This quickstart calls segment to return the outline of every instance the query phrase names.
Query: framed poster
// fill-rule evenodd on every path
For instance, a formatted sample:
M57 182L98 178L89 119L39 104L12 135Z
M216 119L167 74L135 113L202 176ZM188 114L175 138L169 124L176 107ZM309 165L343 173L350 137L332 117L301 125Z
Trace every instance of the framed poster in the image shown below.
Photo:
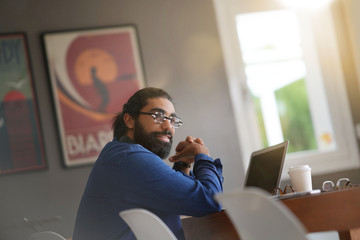
M28 50L27 41L25 33L13 33L9 34L0 34L0 174L32 170L45 168L45 160L43 146L42 134L39 122L39 118L36 101Z
M112 140L112 118L122 110L123 105L131 95L144 86L144 79L136 30L134 26L125 26L55 32L48 32L43 34L43 41L54 103L65 166L70 167L94 162L105 144Z

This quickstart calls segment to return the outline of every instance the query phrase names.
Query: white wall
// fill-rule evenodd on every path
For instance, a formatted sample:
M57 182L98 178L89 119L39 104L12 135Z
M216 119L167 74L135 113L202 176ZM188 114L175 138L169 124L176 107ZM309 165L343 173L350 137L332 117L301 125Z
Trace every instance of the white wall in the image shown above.
M345 20L346 24L347 24L350 43L353 55L356 70L357 76L359 76L360 76L360 43L359 45L360 39L360 17L359 13L360 9L360 1L356 0L342 0L343 7ZM359 83L360 85L360 78L358 77Z

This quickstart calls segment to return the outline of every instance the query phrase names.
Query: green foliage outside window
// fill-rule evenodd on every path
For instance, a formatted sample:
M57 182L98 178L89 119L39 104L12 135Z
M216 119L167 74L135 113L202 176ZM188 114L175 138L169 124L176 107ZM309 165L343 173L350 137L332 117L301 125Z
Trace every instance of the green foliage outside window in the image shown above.
M266 136L264 120L263 115L261 110L260 99L257 97L253 95L253 103L256 111L258 123L259 129L260 135L261 133L261 138L262 146L265 147L269 146L268 141Z
M275 96L277 104L284 139L290 140L289 141L288 153L317 149L317 144L311 118L311 113L309 107L308 97L304 78L303 78L275 91ZM259 98L253 95L254 106L255 106L263 147L269 146L266 134L262 112Z
M288 139L290 143L289 144L288 152L296 152L317 149L317 145L309 105L306 87L304 79L300 79L276 91L275 90L275 95L277 103L284 139Z

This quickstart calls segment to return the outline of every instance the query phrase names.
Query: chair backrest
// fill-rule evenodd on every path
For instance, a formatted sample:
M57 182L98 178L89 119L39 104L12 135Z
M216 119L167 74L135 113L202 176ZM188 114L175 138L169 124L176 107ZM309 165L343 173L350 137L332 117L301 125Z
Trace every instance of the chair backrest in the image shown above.
M177 240L174 234L160 218L151 212L144 209L136 208L122 211L119 214L122 218L129 226L138 240Z
M31 234L29 240L67 240L59 234L55 232L49 231L41 231L43 232L38 232Z
M295 240L306 240L306 232L302 224L291 211L278 200L270 198L269 194L262 190L253 188L248 188L244 190L240 189L215 195L215 199L222 205L237 231L242 240L260 240L267 239L286 240L290 239Z

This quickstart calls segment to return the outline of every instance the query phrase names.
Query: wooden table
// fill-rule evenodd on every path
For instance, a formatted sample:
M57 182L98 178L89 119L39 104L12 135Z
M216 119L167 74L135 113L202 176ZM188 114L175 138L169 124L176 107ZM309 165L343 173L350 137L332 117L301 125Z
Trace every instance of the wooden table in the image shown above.
M281 200L299 219L303 224L309 233L325 231L338 231L341 240L360 240L360 187L354 187L349 189L323 193ZM212 214L207 216L198 218L192 217L182 219L186 239L189 240L212 240L214 239L239 240L237 233L225 211Z

